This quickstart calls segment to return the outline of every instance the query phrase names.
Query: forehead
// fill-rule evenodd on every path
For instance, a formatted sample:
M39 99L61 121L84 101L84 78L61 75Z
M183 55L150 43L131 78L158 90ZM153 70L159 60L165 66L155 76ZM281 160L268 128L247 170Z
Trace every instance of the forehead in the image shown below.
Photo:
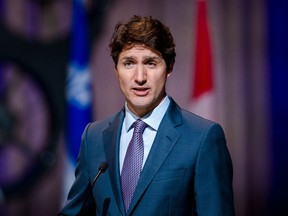
M119 58L128 57L149 57L158 58L162 59L162 57L160 53L159 52L148 47L143 45L134 45L132 46L131 46L124 48L121 52L119 56Z

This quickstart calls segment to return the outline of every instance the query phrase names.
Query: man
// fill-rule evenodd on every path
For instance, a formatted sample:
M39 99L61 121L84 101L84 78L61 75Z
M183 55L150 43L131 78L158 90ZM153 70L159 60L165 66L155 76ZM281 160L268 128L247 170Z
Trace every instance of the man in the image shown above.
M92 190L97 215L184 215L227 216L234 215L234 210L232 184L232 165L222 128L218 124L202 118L182 109L166 94L165 85L172 72L176 54L172 35L167 27L157 20L150 17L133 16L127 23L116 25L110 44L111 55L115 64L115 73L118 79L119 85L126 99L125 107L112 117L103 121L90 123L84 131L76 171L76 179L69 194L67 203L60 214L65 215L75 215L79 212L88 193L99 166L104 161L109 164L108 170L99 177Z

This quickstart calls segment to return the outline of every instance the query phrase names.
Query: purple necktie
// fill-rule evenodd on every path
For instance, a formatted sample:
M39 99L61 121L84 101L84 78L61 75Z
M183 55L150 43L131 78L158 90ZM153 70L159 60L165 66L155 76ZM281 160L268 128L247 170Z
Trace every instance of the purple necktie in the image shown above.
M128 147L125 157L121 175L122 192L126 211L127 212L135 190L138 180L139 179L143 161L144 151L144 147L142 134L146 126L146 123L139 119L138 120L134 122L134 130L133 135Z

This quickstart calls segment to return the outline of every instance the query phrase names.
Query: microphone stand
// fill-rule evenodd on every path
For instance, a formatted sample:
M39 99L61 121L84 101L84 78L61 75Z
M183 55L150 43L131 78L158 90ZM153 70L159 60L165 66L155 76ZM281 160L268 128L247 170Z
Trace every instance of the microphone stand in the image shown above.
M97 180L100 176L100 175L106 171L108 167L108 163L104 162L99 166L99 168L98 172L93 181L90 188L88 193L82 206L80 210L76 216L91 216L95 215L96 207L95 202L92 195L92 191L95 184Z

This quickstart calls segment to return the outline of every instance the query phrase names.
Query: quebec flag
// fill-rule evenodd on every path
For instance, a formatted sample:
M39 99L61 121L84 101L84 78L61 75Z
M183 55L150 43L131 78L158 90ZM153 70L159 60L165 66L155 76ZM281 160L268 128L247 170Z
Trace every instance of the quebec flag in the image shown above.
M92 118L92 109L91 82L89 67L89 45L87 15L84 6L83 0L73 0L73 5L70 50L70 61L68 66L68 70L66 88L67 109L66 124L66 146L67 158L64 177L63 200L64 202L67 197L68 192L74 180L74 171L78 155L81 142L81 137L84 129L88 122L90 122Z
M73 7L72 26L70 60L68 71L66 95L67 99L67 117L66 140L69 156L72 161L76 162L80 146L82 133L87 123L91 121L91 85L90 81L91 81L89 69L89 49L87 19L83 2L83 0L73 0Z

